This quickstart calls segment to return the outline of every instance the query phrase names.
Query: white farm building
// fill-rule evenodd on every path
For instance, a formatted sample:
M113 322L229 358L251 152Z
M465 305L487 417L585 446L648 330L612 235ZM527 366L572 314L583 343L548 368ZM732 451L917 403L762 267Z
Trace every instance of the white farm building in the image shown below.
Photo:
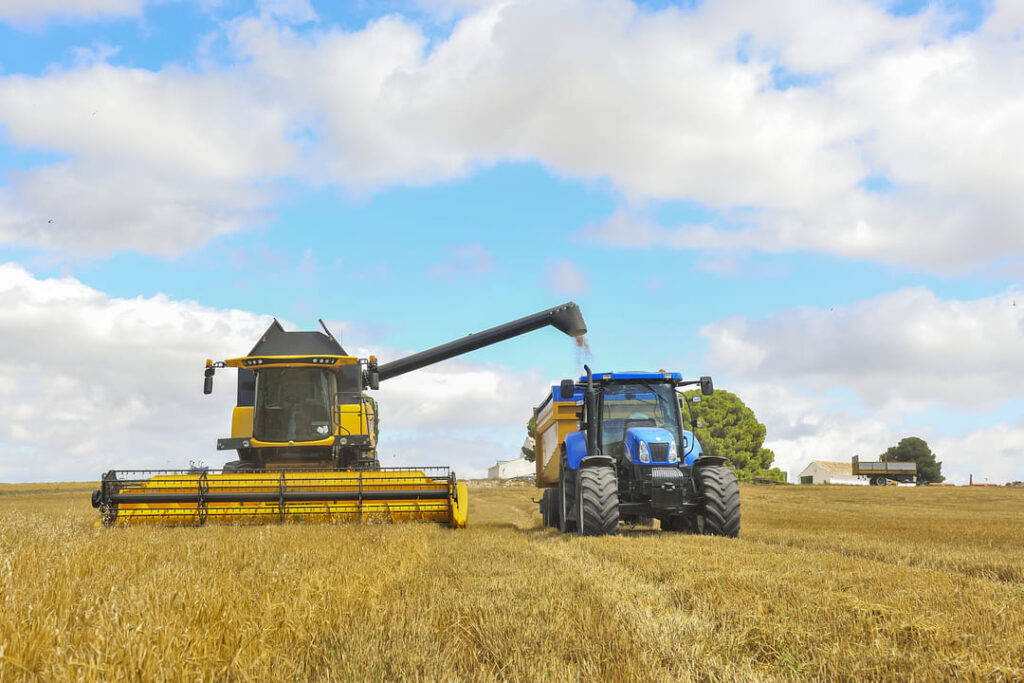
M852 462L819 461L813 461L799 473L799 484L833 484L866 485L868 481L852 474Z
M488 469L488 479L509 479L518 477L535 475L536 471L535 463L527 461L521 457L516 459L503 461L499 461Z

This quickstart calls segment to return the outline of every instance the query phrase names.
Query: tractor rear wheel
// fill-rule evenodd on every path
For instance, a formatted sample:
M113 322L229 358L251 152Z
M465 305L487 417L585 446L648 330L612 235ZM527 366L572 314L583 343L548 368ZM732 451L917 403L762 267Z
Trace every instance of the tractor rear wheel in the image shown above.
M593 536L615 534L619 529L619 513L618 482L614 467L606 466L583 467L577 474L577 501L580 514L578 527L582 535Z
M734 472L725 466L707 466L696 469L697 488L703 497L703 525L702 534L707 535L738 537L740 529L740 502L738 485Z

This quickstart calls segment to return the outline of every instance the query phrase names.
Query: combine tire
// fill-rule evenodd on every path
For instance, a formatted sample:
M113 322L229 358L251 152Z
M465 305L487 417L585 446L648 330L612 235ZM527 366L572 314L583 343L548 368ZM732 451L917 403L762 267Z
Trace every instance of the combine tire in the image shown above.
M703 534L730 537L738 537L740 529L740 502L738 485L733 471L723 466L706 466L698 469L696 474L699 492L703 495Z
M616 534L619 528L618 481L613 466L584 467L577 473L577 499L580 512L578 529L582 535L593 536Z

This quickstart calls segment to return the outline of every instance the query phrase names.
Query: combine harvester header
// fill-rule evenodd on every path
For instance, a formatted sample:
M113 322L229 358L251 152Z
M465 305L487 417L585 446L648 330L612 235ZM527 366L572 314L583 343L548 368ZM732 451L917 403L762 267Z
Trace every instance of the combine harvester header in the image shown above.
M275 320L247 355L219 362L207 361L203 393L211 393L216 369L237 368L237 404L233 411L230 437L218 439L217 450L235 450L239 457L219 470L200 468L170 471L110 470L91 497L104 525L156 522L167 524L202 524L206 522L423 520L443 522L455 527L466 526L468 505L467 489L447 467L381 468L377 454L377 402L365 392L378 389L379 382L549 325L574 338L588 331L576 303L571 302L381 365L374 356L364 359L349 355L321 321L323 332L288 332Z

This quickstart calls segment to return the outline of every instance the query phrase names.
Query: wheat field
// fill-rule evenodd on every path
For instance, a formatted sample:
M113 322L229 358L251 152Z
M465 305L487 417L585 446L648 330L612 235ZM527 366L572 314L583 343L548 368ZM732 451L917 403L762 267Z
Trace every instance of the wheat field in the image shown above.
M541 527L533 487L472 485L469 529L457 531L428 524L94 529L87 484L0 486L0 680L638 680L1023 680L1024 676L1024 490L827 487L742 487L743 529L736 540L627 529L618 537L568 538Z

